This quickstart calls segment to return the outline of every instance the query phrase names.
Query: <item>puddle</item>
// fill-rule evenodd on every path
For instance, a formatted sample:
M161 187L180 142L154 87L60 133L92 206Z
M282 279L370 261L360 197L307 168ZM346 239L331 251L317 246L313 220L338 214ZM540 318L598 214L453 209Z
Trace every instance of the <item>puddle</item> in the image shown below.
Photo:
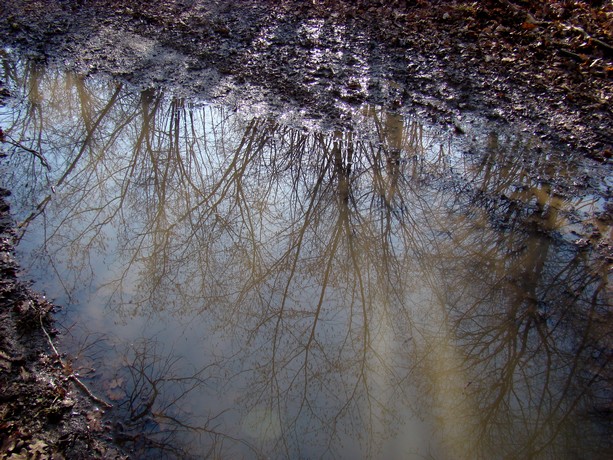
M598 222L601 234L611 230L600 220L606 201L594 191L577 198L570 178L584 181L586 189L595 178L578 159L546 151L535 138L474 126L461 137L406 114L388 113L374 106L355 110L352 130L330 132L279 123L276 117L179 98L156 90L137 91L108 80L78 76L6 56L1 79L24 100L0 108L0 125L13 145L4 144L3 185L13 191L12 208L21 225L20 257L36 288L63 306L61 346L70 351L95 392L114 403L117 437L136 455L298 458L569 458L598 456L611 447L608 436L611 395L610 286L606 264L574 240L589 221Z

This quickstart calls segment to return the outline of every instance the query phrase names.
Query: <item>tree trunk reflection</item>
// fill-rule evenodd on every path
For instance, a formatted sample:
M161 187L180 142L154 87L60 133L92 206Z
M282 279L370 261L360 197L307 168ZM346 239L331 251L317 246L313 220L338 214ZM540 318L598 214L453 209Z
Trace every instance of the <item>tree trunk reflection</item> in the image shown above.
M448 135L408 117L369 106L359 113L354 131L317 132L294 128L265 117L253 117L210 105L200 105L150 89L138 93L108 82L83 79L5 59L3 78L28 91L23 113L2 120L3 130L33 149L44 151L52 172L14 149L6 182L15 191L25 238L38 234L43 244L36 250L55 266L66 291L53 294L84 303L94 329L115 322L136 328L115 341L118 356L103 374L122 379L123 438L137 444L135 432L144 432L142 449L163 448L177 456L188 451L220 456L256 454L289 457L346 455L369 457L412 454L459 458L578 456L603 446L591 413L601 407L597 397L608 389L609 361L594 352L605 349L609 330L601 325L609 318L606 266L565 242L542 236L543 229L555 228L562 221L554 197L526 171L531 166L520 153L530 141L493 132L476 142L472 158L458 154ZM148 328L172 339L163 343L149 335Z

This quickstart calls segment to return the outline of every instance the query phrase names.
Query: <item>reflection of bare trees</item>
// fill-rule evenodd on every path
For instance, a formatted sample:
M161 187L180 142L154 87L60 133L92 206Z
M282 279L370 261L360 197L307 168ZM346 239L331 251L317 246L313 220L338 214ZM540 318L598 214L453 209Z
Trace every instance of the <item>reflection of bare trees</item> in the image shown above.
M485 297L482 292L465 292L465 297L475 299L470 308L454 306L451 314L460 320L454 325L467 360L463 365L467 373L481 376L476 380L471 380L471 389L479 395L479 406L483 416L474 438L493 444L486 446L489 451L496 452L502 443L509 446L520 458L546 452L564 455L590 446L577 445L576 440L586 436L583 430L586 426L576 422L577 413L589 409L594 397L593 385L600 377L596 374L585 374L593 362L588 345L602 341L603 337L590 325L598 299L604 293L597 289L591 298L568 296L566 275L577 263L577 259L557 260L546 244L525 248L515 270L517 278L504 278L500 280L498 293ZM581 289L593 289L595 280L581 275ZM491 305L491 296L498 301Z
M497 233L480 231L479 238L475 241L474 220L466 222L453 233L454 240L448 254L457 257L471 270L448 275L441 288L446 292L457 292L461 294L445 300L458 343L466 360L461 365L462 372L467 375L466 391L477 395L481 417L473 432L474 439L479 439L484 452L497 453L504 446L518 458L545 455L597 455L603 448L599 435L587 428L585 415L597 406L597 395L606 379L608 364L593 360L593 348L602 350L610 333L599 327L604 306L609 302L605 287L603 266L600 262L587 265L588 253L578 253L566 243L547 238L535 238L532 233L540 225L549 230L556 210L553 202L543 203L538 195L534 211L519 207L493 210L506 213L505 221L513 232ZM491 215L490 200L492 196L508 194L517 205L519 194L532 190L534 178L516 166L506 154L514 155L514 150L505 151L507 145L491 145L480 166L470 172L481 181L483 205L474 214L482 216L476 222L480 228ZM485 263L489 269L478 273L486 276L485 282L475 283L475 269ZM585 443L577 443L577 439L591 439ZM490 155L504 157L493 160ZM542 212L541 221L534 220ZM516 187L518 195L512 195Z
M193 397L205 389L214 378L216 364L210 364L199 370L188 371L177 356L165 354L161 351L164 347L153 341L143 340L132 345L131 349L126 353L125 362L111 383L121 394L115 398L121 400L118 409L124 417L117 425L116 437L120 443L125 445L133 454L139 456L169 454L182 458L201 458L216 457L222 454L222 445L230 449L230 445L239 444L251 449L249 444L219 431L218 422L221 413L213 415L206 406L206 402ZM193 444L194 434L208 446L208 451L202 452L199 444ZM204 404L198 411L194 411L194 401Z
M29 147L45 152L52 169L48 183L36 184L26 198L37 206L23 220L33 226L43 218L46 255L58 265L71 266L76 274L67 292L93 282L99 301L127 320L141 316L206 318L206 346L220 349L215 358L186 370L180 359L163 357L154 343L145 339L125 359L127 437L139 432L151 445L185 446L221 456L229 443L241 450L245 439L263 455L306 456L340 455L343 444L355 444L357 456L375 457L389 439L403 439L400 452L420 451L404 425L410 412L439 428L431 433L437 454L466 458L495 455L526 457L583 450L594 425L579 423L579 414L588 412L606 386L607 358L591 359L608 341L606 276L586 256L563 243L540 236L533 230L558 226L558 210L547 189L527 169L527 157L513 154L526 147L522 139L492 134L472 160L459 157L447 139L412 119L371 107L364 110L356 131L310 132L285 126L266 118L244 118L218 107L200 106L150 90L135 94L110 84L38 73L25 81L35 86L36 118L26 113L6 129L21 140L40 139ZM227 413L188 411L194 401L224 397L232 392ZM15 167L33 174L13 177L15 187L41 175L40 165L18 158ZM79 110L62 113L46 100L60 100Z

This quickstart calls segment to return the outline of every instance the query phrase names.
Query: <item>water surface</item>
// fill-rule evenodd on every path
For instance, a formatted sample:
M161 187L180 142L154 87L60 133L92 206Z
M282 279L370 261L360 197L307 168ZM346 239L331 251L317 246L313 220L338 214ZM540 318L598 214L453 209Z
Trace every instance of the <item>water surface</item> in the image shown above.
M577 198L563 193L568 181L589 179L580 159L547 150L531 136L480 127L460 136L405 113L390 113L374 106L356 109L350 129L330 130L281 123L278 118L178 97L153 88L141 92L105 78L86 78L6 55L2 79L22 99L0 109L0 124L10 142L2 169L3 185L13 190L12 206L19 223L21 261L39 289L61 306L61 346L75 357L74 365L95 392L113 403L117 438L137 456L248 458L604 458L610 446L611 368L610 287L606 265L572 235L582 222L602 211L603 199L591 193ZM611 230L594 218L600 232Z

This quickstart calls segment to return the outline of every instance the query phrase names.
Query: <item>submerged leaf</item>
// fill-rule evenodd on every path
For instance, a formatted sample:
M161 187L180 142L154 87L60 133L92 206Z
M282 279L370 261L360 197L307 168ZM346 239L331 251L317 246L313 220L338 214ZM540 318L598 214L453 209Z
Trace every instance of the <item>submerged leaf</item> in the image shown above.
M123 399L126 395L125 391L123 389L119 388L115 388L107 391L107 395L111 401L119 401Z

